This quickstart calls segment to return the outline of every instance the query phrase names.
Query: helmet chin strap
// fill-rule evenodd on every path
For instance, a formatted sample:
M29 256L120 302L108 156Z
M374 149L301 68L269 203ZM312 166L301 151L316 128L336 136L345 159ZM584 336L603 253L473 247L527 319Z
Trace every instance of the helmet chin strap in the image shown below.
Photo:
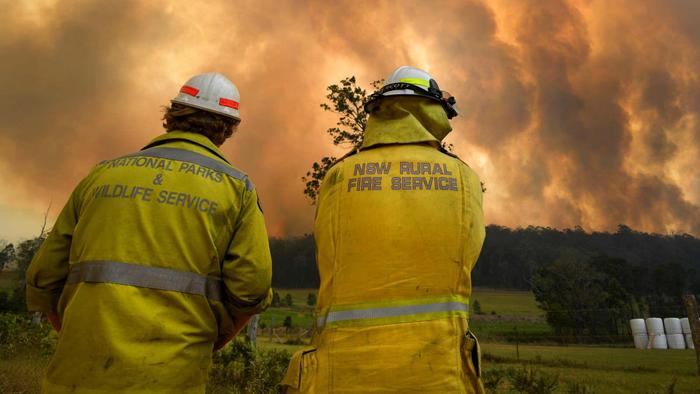
M427 93L424 89L412 84L403 82L399 82L386 85L376 92L370 95L367 100L364 107L365 111L369 113L369 105L373 102L383 97L385 92L397 90L410 90L414 92L418 95L430 98L440 102L447 114L448 120L459 115L454 106L456 104L456 100L453 96L444 97L443 93L439 88L436 81L434 79L430 79L430 85Z

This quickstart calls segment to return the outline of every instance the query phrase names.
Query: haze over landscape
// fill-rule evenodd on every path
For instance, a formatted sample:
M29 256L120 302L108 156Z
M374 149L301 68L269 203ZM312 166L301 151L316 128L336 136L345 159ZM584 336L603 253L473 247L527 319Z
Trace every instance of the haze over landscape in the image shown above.
M457 99L460 112L448 140L486 183L485 206L487 223L511 226L541 225L559 228L581 226L587 230L614 230L620 223L648 232L700 234L700 2L683 1L525 1L365 2L350 1L322 2L287 1L209 2L127 1L114 2L46 0L3 2L4 22L0 29L0 239L12 241L37 235L48 205L52 222L75 185L98 162L135 151L161 132L162 109L191 75L208 71L222 71L240 88L242 123L238 133L222 147L230 162L250 175L261 196L270 235L287 236L311 232L314 207L303 197L300 177L324 154L343 154L323 131L335 124L335 116L320 109L326 86L354 74L365 87L404 63L427 69Z

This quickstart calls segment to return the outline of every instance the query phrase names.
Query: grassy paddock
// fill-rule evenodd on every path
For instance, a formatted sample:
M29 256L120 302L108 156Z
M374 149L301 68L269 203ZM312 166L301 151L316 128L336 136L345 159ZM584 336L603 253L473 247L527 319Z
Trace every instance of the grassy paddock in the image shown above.
M559 385L557 393L566 393L570 384L576 383L589 389L589 393L666 393L669 387L675 379L675 393L699 393L694 355L693 351L648 351L620 348L540 346L526 345L519 345L520 360L516 359L515 345L496 343L482 343L484 369L488 372L492 370L529 367L558 377ZM303 345L288 345L268 342L265 338L258 338L258 348L266 350L285 350L291 353L304 347ZM505 381L496 392L501 393L513 392Z
M532 365L545 372L558 375L562 392L567 384L575 382L587 386L595 393L641 393L666 392L670 384L675 380L675 392L686 393L700 393L696 371L695 356L693 350L642 350L626 348L613 348L570 346L566 347L526 345L519 345L519 361L515 345L498 343L482 343L483 362L486 370L525 365Z
M261 314L259 323L260 327L282 327L284 321L287 316L291 316L293 327L311 328L314 320L313 314L313 310L299 310L287 308L271 308Z
M551 338L554 333L550 326L543 322L515 321L510 321L501 319L495 320L479 320L478 317L470 319L469 323L470 329L480 340L489 341L502 341L515 342L517 337L517 342L525 342L552 341Z
M294 289L276 288L273 290L280 294L279 295L283 302L286 294L291 294L293 302L295 306L307 306L308 293L317 294L317 289L310 288L308 289Z
M521 316L540 317L544 316L544 312L538 307L532 292L528 291L507 290L484 288L473 288L471 299L472 304L476 299L480 303L482 312L487 315L493 312L497 315L508 316Z
M695 374L694 355L692 351L645 351L634 349L606 348L573 346L569 347L519 345L520 360L516 359L515 346L501 343L482 343L484 369L487 373L501 369L530 367L559 378L558 394L567 392L568 384L577 383L588 388L590 393L665 393L674 380L676 393L700 393L698 389L698 378ZM35 349L29 348L8 359L0 359L0 392L32 393L37 392L49 358ZM267 342L266 338L258 338L258 347L262 350L285 350L292 353L304 345L289 345ZM495 392L500 393L509 393L508 381L504 381ZM210 389L216 392L218 384L214 383Z
M274 289L279 295L283 303L287 294L291 295L293 303L292 307L283 306L279 307L271 307L261 314L260 324L266 327L282 327L284 321L287 316L291 316L293 327L300 327L310 329L314 321L314 306L307 305L308 293L317 294L317 289Z

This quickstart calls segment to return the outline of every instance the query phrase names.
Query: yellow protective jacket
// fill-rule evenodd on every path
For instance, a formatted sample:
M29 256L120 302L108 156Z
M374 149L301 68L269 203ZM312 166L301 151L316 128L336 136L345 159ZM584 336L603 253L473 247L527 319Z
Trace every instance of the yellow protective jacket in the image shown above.
M30 310L58 313L62 321L57 347L43 384L43 392L146 393L204 393L214 340L231 333L234 315L259 313L271 302L271 259L264 220L253 185L246 175L232 167L206 136L174 130L156 138L141 151L101 163L77 186L27 271L27 303Z
M369 117L362 150L337 162L326 175L320 190L314 231L321 282L316 310L317 325L311 346L294 354L284 381L289 392L323 393L328 392L480 392L478 344L468 329L468 301L471 291L470 272L480 252L485 235L480 181L472 170L458 158L441 150L433 133L442 134L450 125L439 104L429 104L425 99L395 98L381 104L386 107Z

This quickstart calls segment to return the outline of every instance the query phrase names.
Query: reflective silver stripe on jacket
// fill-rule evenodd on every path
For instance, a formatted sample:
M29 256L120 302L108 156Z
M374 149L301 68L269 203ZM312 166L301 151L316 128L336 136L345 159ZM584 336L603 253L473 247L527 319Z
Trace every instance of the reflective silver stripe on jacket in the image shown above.
M144 266L113 261L86 261L71 265L70 273L65 284L84 282L93 283L110 283L185 293L203 296L211 300L222 301L222 284L219 278L188 272L164 268Z
M142 156L176 160L193 163L225 174L233 178L244 182L248 190L253 190L253 185L247 175L226 164L201 154L187 150L175 148L163 147L153 147L121 157L127 157Z
M351 320L357 320L387 318L408 316L420 314L440 312L468 312L468 304L456 301L449 301L436 303L417 305L378 308L374 308L340 311L333 311L317 319L317 325L321 327L329 323Z

